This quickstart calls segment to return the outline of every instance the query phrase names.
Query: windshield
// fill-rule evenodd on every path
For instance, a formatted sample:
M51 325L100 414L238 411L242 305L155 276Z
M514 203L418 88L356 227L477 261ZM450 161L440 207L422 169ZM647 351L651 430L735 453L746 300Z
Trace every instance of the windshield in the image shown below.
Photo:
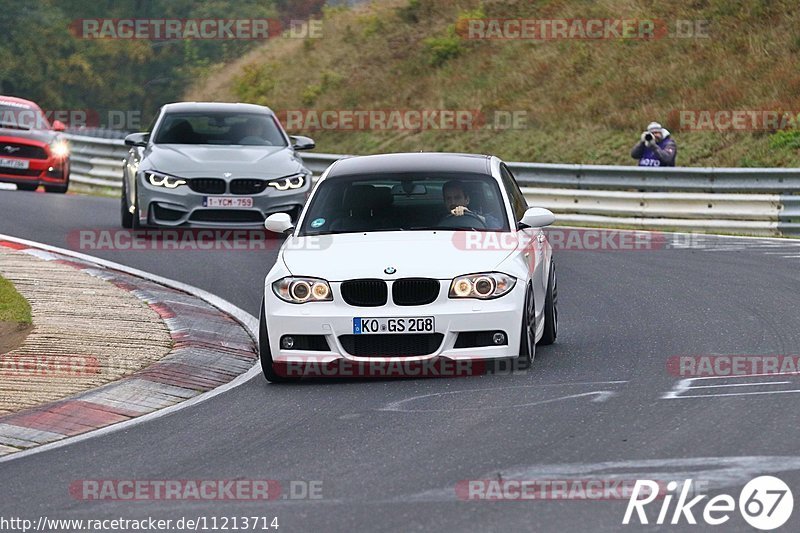
M300 235L314 235L355 232L422 230L452 230L509 231L507 215L497 182L493 177L479 174L449 173L433 173L429 174L406 174L370 175L328 179L320 184L303 220Z
M11 102L0 102L0 127L14 129L20 129L24 130L37 129L46 130L50 129L50 125L43 113L37 109L23 104L19 104Z
M247 113L199 113L171 113L165 116L159 127L154 143L159 144L199 144L222 145L281 146L287 146L286 140L273 117L267 114Z

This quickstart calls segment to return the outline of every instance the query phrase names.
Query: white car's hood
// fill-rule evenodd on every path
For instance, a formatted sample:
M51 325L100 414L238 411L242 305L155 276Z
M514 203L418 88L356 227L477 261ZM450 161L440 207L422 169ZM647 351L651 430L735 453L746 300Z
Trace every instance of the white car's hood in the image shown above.
M497 246L490 249L471 249L463 244L465 232L441 231L405 231L401 232L354 233L305 237L289 237L283 246L283 260L292 275L320 277L330 281L341 281L357 278L397 279L407 277L426 277L440 279L448 279L464 274L491 271L514 251ZM393 274L386 274L386 268L396 269Z

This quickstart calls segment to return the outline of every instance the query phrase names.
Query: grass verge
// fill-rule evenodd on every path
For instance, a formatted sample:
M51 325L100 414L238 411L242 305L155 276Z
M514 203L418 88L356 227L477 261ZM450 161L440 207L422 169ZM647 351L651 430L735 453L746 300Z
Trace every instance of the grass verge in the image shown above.
M671 130L678 144L679 166L754 167L800 167L800 129L795 122L786 129L703 131L680 119L684 111L800 111L800 37L800 12L790 0L751 0L672 3L620 0L589 2L585 0L400 0L324 10L322 38L272 40L236 61L220 66L188 92L186 100L244 101L268 105L278 112L310 110L477 110L490 121L509 112L524 112L525 121L512 128L351 130L319 129L307 125L289 129L315 138L320 152L361 154L423 150L492 153L510 161L636 165L629 152L647 123L656 119ZM670 34L654 39L607 38L599 40L561 39L542 41L514 39L463 39L465 21L482 18L507 19L615 19L663 21ZM701 21L708 30L695 36L677 32L680 22Z
M0 275L0 322L14 322L22 324L31 324L31 309L29 304L26 299L19 294L11 283Z
M72 182L70 184L69 193L94 196L99 197L120 198L121 193L120 189L108 187L91 185Z

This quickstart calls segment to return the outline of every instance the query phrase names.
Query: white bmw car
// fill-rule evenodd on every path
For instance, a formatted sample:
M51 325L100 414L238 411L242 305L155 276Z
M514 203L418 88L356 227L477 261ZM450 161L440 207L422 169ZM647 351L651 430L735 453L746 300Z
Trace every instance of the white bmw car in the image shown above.
M551 344L556 340L558 319L556 273L551 248L541 228L554 222L554 215L546 209L529 207L509 168L498 157L447 153L403 153L346 158L331 165L320 179L294 227L288 214L276 213L266 219L267 230L289 234L266 278L260 320L260 356L264 374L269 381L289 381L305 375L346 375L342 368L377 368L381 365L414 363L515 360L516 367L527 368L534 359L536 344ZM301 371L317 365L312 373Z

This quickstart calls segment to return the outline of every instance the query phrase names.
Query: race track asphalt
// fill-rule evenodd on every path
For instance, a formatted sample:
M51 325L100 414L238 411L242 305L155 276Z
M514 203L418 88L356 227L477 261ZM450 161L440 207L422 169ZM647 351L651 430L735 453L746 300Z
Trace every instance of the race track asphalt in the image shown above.
M461 501L454 490L460 481L490 479L642 479L692 479L707 484L711 492L737 495L746 481L763 473L779 476L800 496L799 419L800 383L792 376L779 386L756 377L729 383L744 386L707 388L665 399L681 379L666 367L671 356L727 354L800 354L800 247L788 244L709 237L696 247L635 251L558 251L560 318L558 343L538 349L533 368L526 374L463 378L325 382L269 386L261 376L203 403L127 429L0 464L0 516L30 518L153 518L260 516L279 519L280 531L616 531L641 527L621 526L626 500ZM277 246L265 251L80 251L203 288L257 316L263 277L276 257ZM298 501L81 501L70 495L70 484L85 479L102 480L272 479L322 481L322 499ZM119 201L102 198L0 191L0 232L74 250L75 230L118 229ZM748 531L749 527L735 511L723 530ZM660 530L707 530L707 526L690 526L683 523ZM784 529L800 531L797 512ZM660 503L647 508L654 521Z

